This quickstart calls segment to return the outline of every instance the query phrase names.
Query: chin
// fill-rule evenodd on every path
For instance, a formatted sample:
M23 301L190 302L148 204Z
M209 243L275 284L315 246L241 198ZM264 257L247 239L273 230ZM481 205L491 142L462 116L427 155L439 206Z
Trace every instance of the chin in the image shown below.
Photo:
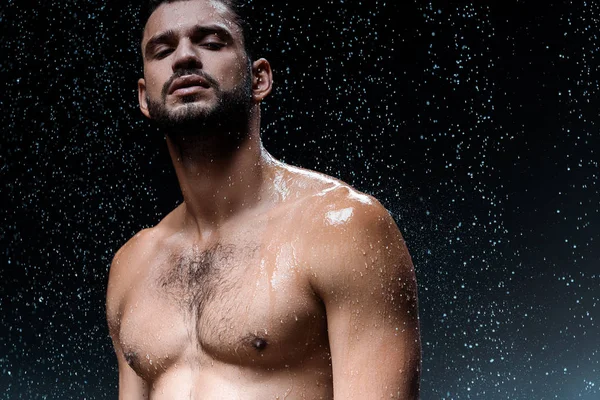
M191 101L179 105L166 112L169 114L170 119L177 120L191 120L201 118L199 119L205 118L212 113L214 107L209 106L205 104L202 104L196 101Z

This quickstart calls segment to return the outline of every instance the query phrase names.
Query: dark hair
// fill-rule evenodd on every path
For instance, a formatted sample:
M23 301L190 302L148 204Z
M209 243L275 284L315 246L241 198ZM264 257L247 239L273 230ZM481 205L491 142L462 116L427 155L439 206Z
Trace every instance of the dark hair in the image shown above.
M249 13L251 6L251 0L216 0L226 5L232 12L235 18L233 22L238 25L241 29L243 37L244 49L250 61L255 60L255 55L254 38L251 27L248 21ZM158 7L164 3L174 3L180 1L195 1L193 0L148 0L146 5L142 10L141 16L142 18L142 35L146 24L151 15Z

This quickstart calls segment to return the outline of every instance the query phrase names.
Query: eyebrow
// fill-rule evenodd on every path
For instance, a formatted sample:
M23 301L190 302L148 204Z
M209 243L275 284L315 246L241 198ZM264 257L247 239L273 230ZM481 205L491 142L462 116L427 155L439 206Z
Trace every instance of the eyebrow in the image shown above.
M218 25L195 25L190 30L190 36L197 38L207 36L211 34L215 34L224 40L229 41L232 39L232 34L225 27ZM175 41L177 34L175 30L170 29L156 35L149 39L144 48L144 56L149 53L152 49L160 44Z

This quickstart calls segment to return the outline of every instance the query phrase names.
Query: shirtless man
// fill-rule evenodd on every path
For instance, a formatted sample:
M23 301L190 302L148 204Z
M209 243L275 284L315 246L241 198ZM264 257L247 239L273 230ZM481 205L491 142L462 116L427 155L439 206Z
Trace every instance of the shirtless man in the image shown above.
M272 72L267 59L251 59L246 47L243 22L232 0L173 0L160 2L147 21L142 42L144 77L138 83L141 113L163 126L184 201L155 227L141 231L118 251L111 266L107 294L107 320L119 363L119 399L342 399L418 399L421 357L415 273L401 233L386 210L376 200L331 177L284 164L265 152L260 139L260 103L271 92Z

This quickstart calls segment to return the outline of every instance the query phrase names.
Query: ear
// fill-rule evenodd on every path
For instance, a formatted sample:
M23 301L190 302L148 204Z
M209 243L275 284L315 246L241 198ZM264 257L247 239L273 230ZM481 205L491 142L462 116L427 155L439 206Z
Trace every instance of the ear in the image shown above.
M145 80L141 77L138 81L138 98L139 106L141 111L146 117L151 119L148 109Z
M253 62L252 69L252 86L253 98L256 103L262 102L271 92L273 80L270 64L266 59L261 58Z

